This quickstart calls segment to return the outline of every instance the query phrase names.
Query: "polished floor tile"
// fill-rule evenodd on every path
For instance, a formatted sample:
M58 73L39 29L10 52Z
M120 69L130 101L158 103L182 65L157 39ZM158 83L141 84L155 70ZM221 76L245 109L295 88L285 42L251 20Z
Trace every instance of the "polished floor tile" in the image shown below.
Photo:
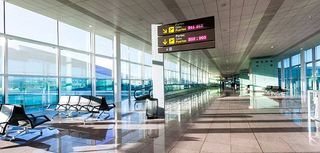
M144 105L139 102L141 109L137 110L134 101L124 101L122 104L123 115L121 121L114 121L112 118L108 120L100 120L90 119L85 122L79 118L59 118L45 125L55 128L55 131L46 132L46 136L42 136L30 142L15 142L1 141L0 146L0 153L5 152L22 152L26 153L31 152L56 152L60 153L69 152L145 153L163 153L167 152L174 153L256 153L263 152L267 153L288 152L320 152L320 123L316 122L310 122L307 117L305 102L302 99L283 96L273 97L268 97L261 94L255 94L240 96L236 93L229 93L220 97L216 90L209 90L199 92L182 97L171 99L166 102L166 119L147 120L143 111Z

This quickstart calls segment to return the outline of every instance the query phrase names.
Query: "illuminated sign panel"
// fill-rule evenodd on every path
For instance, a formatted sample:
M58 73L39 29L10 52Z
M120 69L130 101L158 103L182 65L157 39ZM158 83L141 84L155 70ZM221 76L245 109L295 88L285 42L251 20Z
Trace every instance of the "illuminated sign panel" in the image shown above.
M208 18L204 18L192 20L181 22L165 25L159 27L158 30L158 35L161 36L169 35L173 34L189 32L193 31L209 29L213 29L214 27L214 17L206 17Z
M207 42L197 43L189 44L173 46L164 47L158 48L158 52L161 53L167 53L176 52L185 51L198 50L202 49L215 48L215 41L205 41Z
M171 35L160 37L158 37L158 45L159 47L163 47L175 45L179 45L195 43L203 42L208 41L213 41L214 39L214 29L206 29L208 30L197 31L185 33Z
M204 18L186 21L160 26L158 28L158 53L167 53L181 51L186 51L197 50L201 49L214 48L215 46L214 20L214 17L208 17Z

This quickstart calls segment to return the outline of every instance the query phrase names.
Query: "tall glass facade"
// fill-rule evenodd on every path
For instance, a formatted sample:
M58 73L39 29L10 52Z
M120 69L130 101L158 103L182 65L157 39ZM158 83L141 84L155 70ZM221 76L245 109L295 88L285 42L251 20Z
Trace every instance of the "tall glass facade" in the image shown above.
M283 60L284 66L284 76L285 86L284 88L288 90L290 90L290 59L288 58Z
M301 91L301 71L300 54L298 54L291 57L291 78L293 94L296 95L300 93Z
M4 97L8 97L6 103L21 104L28 106L39 105L45 105L56 103L60 95L97 95L106 96L108 101L113 101L114 95L114 73L113 35L101 35L91 31L85 30L17 6L0 0L0 32L2 35L0 41L0 103L4 102ZM122 89L122 99L128 99L132 98L136 89L144 88L152 86L152 63L151 46L147 44L140 42L128 36L120 36L126 38L121 40L121 67ZM177 57L166 53L165 58L165 79L167 84L207 83L209 73ZM4 23L6 28L4 31Z
M312 49L309 49L305 51L305 62L306 68L305 66L306 74L306 82L307 90L313 90L313 67L312 58L313 60L312 56L313 57L312 53Z
M286 58L282 60L284 68L279 65L278 66L278 72L279 72L283 69L284 72L285 82L284 82L286 86L292 85L293 94L300 94L301 91L310 90L320 90L320 45L313 47L303 51L304 57L304 63L301 63L301 55L299 54L293 55L288 58ZM305 86L306 89L302 89L301 84L301 77L302 79L301 72L302 64L304 64L304 68L305 72L303 75L304 75L306 79ZM279 84L281 83L281 79L279 76ZM291 82L288 81L287 78L291 78ZM290 62L288 66L288 63L288 59L290 59Z

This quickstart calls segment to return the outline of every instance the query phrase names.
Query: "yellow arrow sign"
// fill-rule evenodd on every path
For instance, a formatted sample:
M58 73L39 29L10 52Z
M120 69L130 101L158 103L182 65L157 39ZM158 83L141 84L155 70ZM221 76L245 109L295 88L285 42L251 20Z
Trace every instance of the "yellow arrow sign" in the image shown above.
M175 27L171 26L173 27L169 27L169 33L174 33L175 31Z
M174 45L175 43L175 38L169 38L169 43L170 45Z
M168 30L169 29L163 29L163 34L167 34Z
M164 39L163 42L164 45L167 45L168 42L167 39Z

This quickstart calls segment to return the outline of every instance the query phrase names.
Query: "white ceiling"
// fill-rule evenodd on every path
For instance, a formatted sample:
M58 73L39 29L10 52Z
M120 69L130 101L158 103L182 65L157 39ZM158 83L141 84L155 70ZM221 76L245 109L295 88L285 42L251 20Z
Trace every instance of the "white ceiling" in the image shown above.
M68 0L6 0L8 1L49 16L80 27L95 31L104 35L112 35L113 30L108 31L106 27L118 26L130 33L143 39L150 42L151 30L150 24L155 23L168 23L177 22L177 18L182 16L186 19L192 19L210 16L215 16L216 38L216 48L208 50L211 56L207 56L201 51L196 51L180 53L175 54L193 63L203 65L213 72L221 71L221 73L226 75L235 73L240 69L248 68L249 58L277 55L290 47L320 30L320 4L320 0L285 0L272 19L267 23L261 22L262 17L270 15L265 13L270 6L271 2L280 0ZM250 49L246 52L248 45L253 38L254 33L262 29L256 29L261 24L267 24L267 26ZM109 25L102 21L98 21L97 18L91 18L97 16L104 20L114 24L114 25ZM65 1L71 2L73 6L69 7ZM81 11L75 10L74 6L81 9ZM88 25L93 25L93 28L89 28ZM88 11L93 14L88 14Z

